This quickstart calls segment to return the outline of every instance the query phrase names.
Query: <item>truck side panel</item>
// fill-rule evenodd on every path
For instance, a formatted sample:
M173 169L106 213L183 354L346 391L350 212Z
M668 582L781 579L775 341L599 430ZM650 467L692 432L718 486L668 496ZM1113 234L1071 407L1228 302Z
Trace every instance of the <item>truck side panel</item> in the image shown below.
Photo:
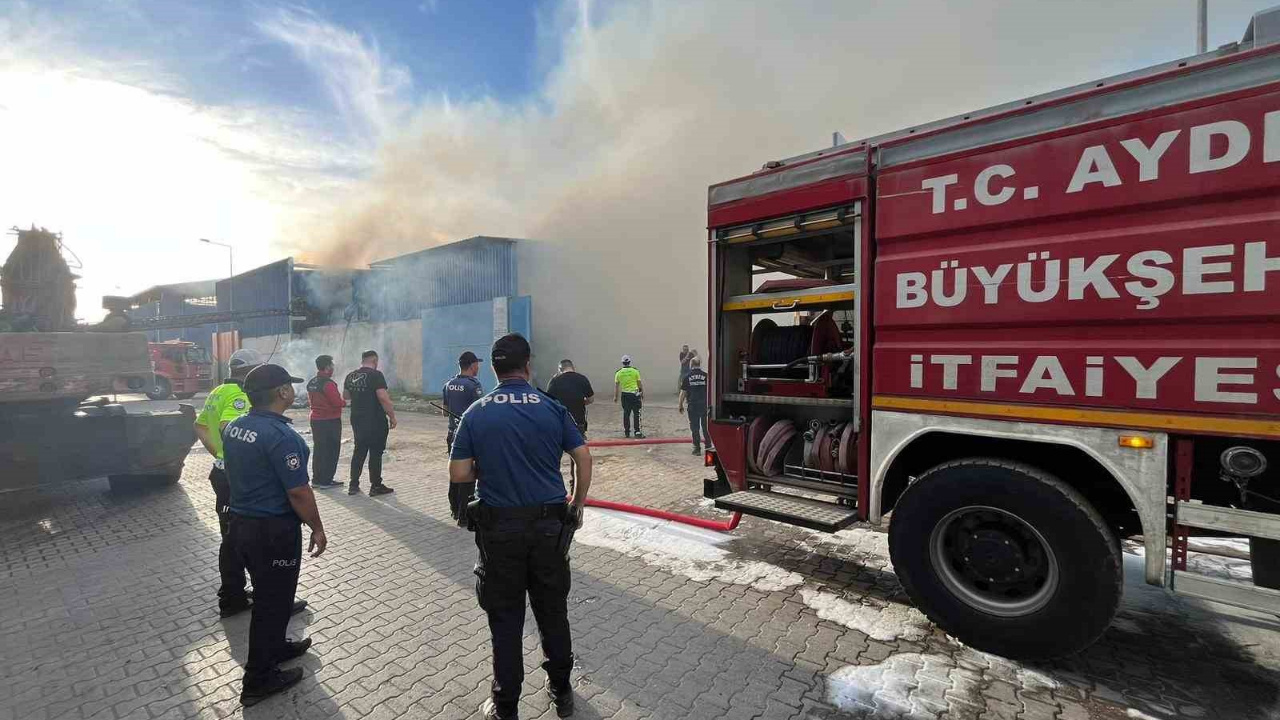
M1269 437L1280 435L1280 199L1280 85L1274 85L1030 139L883 171L877 182L874 384L875 408ZM1087 408L1092 412L1022 410L1026 406ZM989 408L956 400L996 403ZM1108 419L1106 409L1126 411Z
M137 392L153 383L145 334L132 333L58 332L54 333L0 333L0 402L18 402L78 401L93 395L132 392Z

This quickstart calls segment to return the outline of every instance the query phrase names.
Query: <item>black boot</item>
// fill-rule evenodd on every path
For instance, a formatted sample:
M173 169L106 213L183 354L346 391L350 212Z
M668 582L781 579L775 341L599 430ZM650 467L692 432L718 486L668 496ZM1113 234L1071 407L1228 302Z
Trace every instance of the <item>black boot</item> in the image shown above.
M558 717L563 718L569 717L573 714L574 708L574 695L572 687L568 687L558 692L550 687L548 687L547 692L555 708Z
M279 662L285 662L300 657L305 654L312 645L312 638L306 638L299 641L295 641L286 639L284 643L284 648L281 653Z
M261 682L251 683L246 680L243 686L240 698L242 705L251 706L285 690L299 682L303 676L303 671L300 667L287 670L274 670Z
M516 713L505 715L499 713L496 703L490 697L481 705L480 709L483 714L483 720L518 720L518 714Z

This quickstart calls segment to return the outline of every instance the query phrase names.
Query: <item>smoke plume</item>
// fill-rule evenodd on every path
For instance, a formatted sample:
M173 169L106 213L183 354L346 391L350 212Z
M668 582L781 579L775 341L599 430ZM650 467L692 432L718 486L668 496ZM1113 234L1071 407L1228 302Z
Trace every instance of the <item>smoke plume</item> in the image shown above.
M522 255L521 282L535 298L535 345L541 374L562 356L571 356L602 390L623 352L632 355L656 388L671 389L680 344L706 348L706 187L751 172L770 160L826 147L835 129L853 140L1191 53L1191 9L1183 19L1158 0L1115 4L1098 0L1076 2L902 3L812 0L750 4L732 0L623 0L598 4L585 1L561 5L546 18L549 56L555 58L539 95L514 104L488 99L433 99L402 113L379 139L376 168L343 202L299 233L323 262L354 265L478 234L537 239ZM559 330L545 319L551 314L570 319L571 330Z

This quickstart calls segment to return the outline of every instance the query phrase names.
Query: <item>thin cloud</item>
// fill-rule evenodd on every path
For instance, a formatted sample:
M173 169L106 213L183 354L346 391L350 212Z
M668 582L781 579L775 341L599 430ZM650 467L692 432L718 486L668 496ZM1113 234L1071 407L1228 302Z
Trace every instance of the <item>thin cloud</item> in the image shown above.
M376 140L384 137L397 125L404 107L403 98L412 90L412 77L407 69L386 59L375 40L326 21L309 9L297 7L281 7L269 12L255 23L258 30L268 37L285 45L319 77L335 107L353 129Z

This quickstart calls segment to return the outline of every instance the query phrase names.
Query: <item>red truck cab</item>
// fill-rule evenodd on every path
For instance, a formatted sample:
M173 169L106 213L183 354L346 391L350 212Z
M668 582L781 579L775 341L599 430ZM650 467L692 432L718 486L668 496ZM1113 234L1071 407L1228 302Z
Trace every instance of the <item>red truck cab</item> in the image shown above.
M1252 33L1243 42L1210 53L770 164L757 173L711 186L708 198L711 421L717 476L706 490L720 508L831 532L859 520L888 524L892 562L908 595L932 620L967 644L1013 657L1057 656L1087 647L1106 629L1119 603L1124 578L1119 539L1141 538L1146 582L1192 596L1280 614L1280 217L1280 45ZM1253 584L1187 572L1187 539L1194 534L1251 537Z
M212 363L205 349L189 341L149 342L149 350L156 385L146 394L153 400L163 400L172 396L181 399L189 399L197 393L210 390L212 386Z

